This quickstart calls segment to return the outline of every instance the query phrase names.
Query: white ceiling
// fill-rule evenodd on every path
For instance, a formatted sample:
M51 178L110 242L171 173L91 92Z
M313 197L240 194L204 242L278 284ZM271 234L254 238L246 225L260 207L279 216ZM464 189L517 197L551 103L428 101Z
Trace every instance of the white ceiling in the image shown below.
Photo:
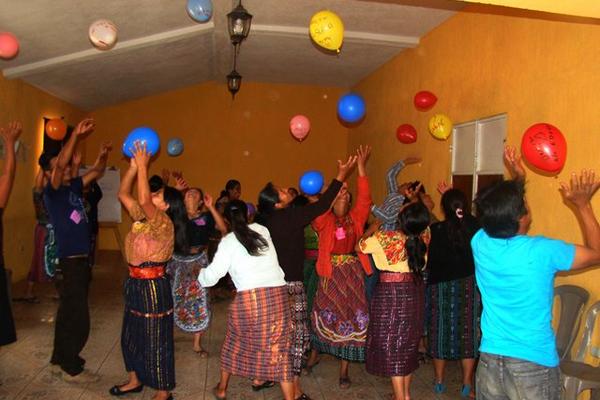
M0 0L0 30L14 33L20 41L20 52L14 60L0 62L5 77L9 79L19 78L85 110L91 110L133 99L211 80L223 81L232 67L232 49L227 32L226 14L237 4L238 0L213 0L213 18L205 24L198 24L187 15L185 0ZM249 37L241 46L237 69L246 81L307 84L330 86L351 87L405 48L415 47L422 36L451 16L463 5L449 0L243 0L243 6L254 16ZM339 56L323 53L309 40L308 27L311 16L321 9L330 9L341 17L345 26L345 39ZM119 42L111 51L101 51L93 48L87 37L88 26L101 17L113 21L119 28Z

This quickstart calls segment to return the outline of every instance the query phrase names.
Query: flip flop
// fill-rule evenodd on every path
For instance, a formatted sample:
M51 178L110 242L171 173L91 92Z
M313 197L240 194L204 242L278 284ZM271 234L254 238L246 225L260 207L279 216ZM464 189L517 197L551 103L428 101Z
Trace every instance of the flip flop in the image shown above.
M264 381L262 384L258 385L252 384L252 390L256 392L257 392L264 389L273 387L275 384L275 382L273 381Z

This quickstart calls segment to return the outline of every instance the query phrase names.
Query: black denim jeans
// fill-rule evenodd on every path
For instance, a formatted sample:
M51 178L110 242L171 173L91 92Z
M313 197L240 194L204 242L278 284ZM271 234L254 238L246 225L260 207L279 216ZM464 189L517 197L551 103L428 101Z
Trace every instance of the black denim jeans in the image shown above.
M88 301L89 288L91 277L91 271L87 256L78 258L66 258L59 261L56 273L56 286L60 297L60 301L56 317L54 346L51 363L59 365L68 375L76 375L82 372L85 362L79 355L88 340L90 329L90 321Z

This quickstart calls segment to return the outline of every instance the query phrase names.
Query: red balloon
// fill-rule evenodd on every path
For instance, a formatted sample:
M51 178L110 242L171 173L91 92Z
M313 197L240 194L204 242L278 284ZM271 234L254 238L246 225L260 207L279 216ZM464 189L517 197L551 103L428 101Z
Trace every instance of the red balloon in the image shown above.
M566 141L560 130L551 124L543 123L537 123L528 128L525 132L522 139L521 148L522 154L529 163L542 170L553 173L558 173L563 167L566 159L567 147Z
M417 138L417 131L412 125L408 124L402 124L397 128L396 135L398 140L402 143L407 144L414 143Z
M17 39L12 33L8 32L0 32L0 58L5 59L10 59L14 58L17 54L19 50L19 44Z
M420 91L415 95L414 100L414 104L416 108L422 111L428 110L435 105L437 101L437 97L432 93L428 91Z
M65 135L66 135L67 127L65 123L62 119L55 118L47 121L45 128L47 135L51 138L55 140L60 140L64 139Z

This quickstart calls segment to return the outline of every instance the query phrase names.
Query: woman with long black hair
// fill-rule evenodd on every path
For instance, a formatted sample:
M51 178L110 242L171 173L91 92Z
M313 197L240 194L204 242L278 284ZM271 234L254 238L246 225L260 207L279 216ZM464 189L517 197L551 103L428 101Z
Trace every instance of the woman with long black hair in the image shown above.
M358 245L363 253L372 254L376 266L380 271L380 279L376 286L370 305L370 320L367 334L366 353L366 371L372 374L391 378L394 394L394 400L410 399L410 385L412 374L418 367L418 344L422 334L424 320L425 286L421 275L426 265L427 245L429 238L429 210L420 202L415 202L404 206L401 210L398 219L398 231L377 230L371 237L368 231Z
M294 396L291 347L292 343L292 325L287 287L269 231L265 227L255 223L247 224L247 204L238 200L232 200L226 206L224 216L230 227L231 232L224 236L210 265L199 272L198 280L203 287L210 287L216 284L220 278L229 273L238 291L229 309L226 335L221 354L221 375L219 383L212 391L216 399L225 399L230 376L235 375L280 383L285 400L293 400Z
M431 226L431 241L429 249L428 269L427 304L428 353L433 359L435 376L434 391L439 394L445 392L444 373L446 360L460 360L463 374L463 385L461 389L461 397L474 396L473 388L475 364L478 353L480 334L479 322L481 311L481 298L475 281L474 270L474 262L470 241L480 227L470 212L470 205L464 193L456 188L443 192L441 202L445 220Z
M175 386L173 323L173 301L169 279L165 272L165 268L174 251L181 254L188 253L187 226L187 214L182 194L174 188L166 186L151 194L148 179L148 167L150 156L145 146L136 141L129 169L124 175L119 192L119 199L134 221L125 243L126 256L129 266L129 276L125 283L125 313L123 321L121 340L122 351L129 381L122 385L117 385L110 389L110 394L116 396L143 391L143 386L149 386L157 391L153 399L158 400L172 399L170 392ZM133 182L137 175L138 200L134 199L131 193Z
M336 179L332 180L328 188L320 197L318 201L301 207L290 207L293 198L288 189L279 187L269 182L259 194L258 213L254 220L268 228L278 255L279 263L285 274L290 298L290 306L293 311L292 317L294 326L293 362L294 374L294 398L305 400L310 398L302 390L300 386L300 375L307 358L310 345L309 320L307 309L306 295L303 284L304 256L304 228L314 219L328 210L341 188L344 181L356 163L356 156L350 156L344 164L338 160L338 173ZM253 390L259 390L270 385L272 383L255 381L253 385Z

